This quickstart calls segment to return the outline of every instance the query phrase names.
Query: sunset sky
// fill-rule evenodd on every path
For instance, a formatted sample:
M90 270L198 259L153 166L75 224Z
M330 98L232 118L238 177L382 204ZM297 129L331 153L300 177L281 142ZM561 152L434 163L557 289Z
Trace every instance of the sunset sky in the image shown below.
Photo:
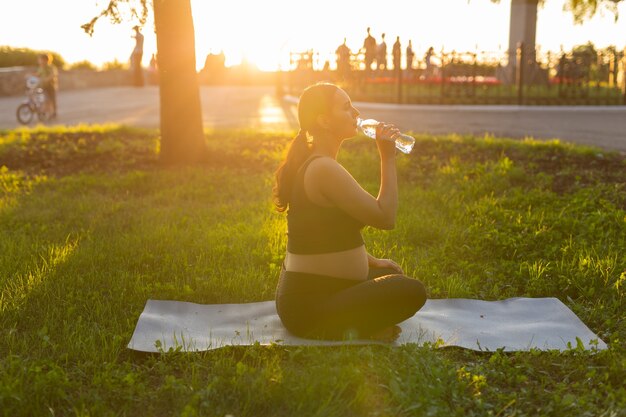
M386 32L389 49L398 35L404 46L410 38L419 58L428 47L462 50L507 50L510 1L502 0L501 4L493 4L488 0L428 0L345 1L325 0L303 3L290 0L231 0L219 2L204 0L192 0L196 38L197 63L200 69L207 53L225 51L228 65L235 65L246 59L264 70L271 70L288 61L288 52L313 49L328 57L346 36L348 46L353 50L360 48L368 25L379 42L381 32ZM57 51L70 63L87 59L98 65L115 59L126 62L133 48L132 21L113 26L106 20L99 21L92 39L79 28L108 2L104 0L26 0L12 1L2 0L3 5L0 17L0 45ZM620 49L626 47L626 4L620 4L621 19L615 24L611 14L599 15L583 25L574 25L570 14L563 12L563 0L548 0L545 7L539 11L537 39L543 50L558 51L562 45L566 50L575 45L591 41L599 47L615 45ZM144 66L157 48L151 20L145 29Z

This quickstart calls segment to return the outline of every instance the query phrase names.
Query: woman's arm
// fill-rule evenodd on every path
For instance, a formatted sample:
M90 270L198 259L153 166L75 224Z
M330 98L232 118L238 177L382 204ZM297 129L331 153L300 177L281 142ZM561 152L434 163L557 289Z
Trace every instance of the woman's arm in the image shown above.
M390 268L395 270L402 275L403 271L399 265L393 261L389 259L382 259L376 258L371 255L367 252L368 262L368 268Z
M388 214L390 221L388 229L393 229L395 225L395 221L398 205L398 199L397 176L395 156L395 143L390 141L384 141L388 144L383 145L381 143L382 141L377 141L381 158L380 171L381 169L381 182L377 199L379 205L384 212ZM387 150L381 150L381 146L387 146L389 144L393 145L392 153Z
M381 137L376 141L380 155L380 165L381 179L379 192L376 198L363 189L351 175L339 164L331 158L318 158L311 163L305 174L304 182L307 194L312 201L321 205L336 206L363 223L381 229L394 229L398 203L398 195L395 153L395 143L392 139L400 132L389 124L377 130L377 137Z

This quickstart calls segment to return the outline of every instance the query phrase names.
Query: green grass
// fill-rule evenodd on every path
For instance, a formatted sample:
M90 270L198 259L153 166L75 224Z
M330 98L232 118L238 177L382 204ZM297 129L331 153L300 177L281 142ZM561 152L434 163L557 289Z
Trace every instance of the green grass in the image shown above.
M203 303L252 302L272 299L285 247L285 218L272 209L270 196L274 169L292 132L207 131L207 142L214 158L206 165L164 170L157 166L158 132L120 127L42 128L0 132L0 194L0 415L7 416L172 416L412 416L416 415L443 416L622 416L626 415L626 328L625 317L626 273L626 162L622 155L556 142L516 141L492 138L418 136L414 154L398 157L401 206L395 231L364 230L369 252L398 260L407 273L424 281L432 298L467 297L492 300L518 296L559 298L611 347L606 351L586 352L574 347L568 352L477 353L456 348L439 349L435 346L229 347L205 353L142 355L125 349L146 299L173 299ZM364 186L375 193L378 182L377 156L372 141L361 137L346 144L339 158Z
M448 83L442 88L441 84L411 84L405 83L402 87L402 99L404 103L443 104L518 104L518 89L516 85L478 85L473 87L471 83L465 84L452 84ZM624 92L618 88L613 88L605 86L586 86L564 85L560 86L557 84L548 86L542 85L526 85L523 89L523 104L528 105L624 105ZM363 101L373 101L396 102L398 98L398 87L395 83L366 85L355 88L348 85L344 87L357 99Z

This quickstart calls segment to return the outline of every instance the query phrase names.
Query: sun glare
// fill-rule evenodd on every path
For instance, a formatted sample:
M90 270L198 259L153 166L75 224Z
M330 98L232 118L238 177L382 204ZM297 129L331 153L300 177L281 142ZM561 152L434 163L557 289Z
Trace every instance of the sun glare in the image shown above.
M436 2L421 0L410 2L390 0L383 4L372 0L355 1L317 0L314 7L304 7L301 3L285 0L209 2L205 0L192 0L197 60L197 69L202 68L207 54L225 52L227 67L245 62L264 70L286 69L289 65L289 53L316 50L322 63L328 59L334 66L334 50L345 40L353 52L361 48L368 26L377 40L385 33L389 50L398 35L404 47L409 38L418 57L429 48L463 51L486 50L494 52L508 49L510 1L494 4L488 1L440 0ZM11 3L10 12L0 14L1 41L6 45L58 51L68 62L87 60L98 65L115 60L127 64L134 44L131 35L132 22L113 25L105 20L97 24L94 36L90 39L79 27L99 13L97 3L78 0L23 0ZM613 45L624 48L623 34L626 30L626 18L622 17L615 25L610 15L599 15L583 25L575 26L570 15L562 11L563 0L548 2L538 13L537 42L545 50L557 50L592 41L599 47ZM156 41L151 20L144 29L145 38L143 64L148 65L151 54L156 52ZM45 28L50 26L48 16L58 15L60 9L64 13L52 30L25 30L24 19L27 15L30 27ZM622 16L626 16L625 2L619 6Z
M258 112L260 123L265 126L289 126L289 124L282 108L278 103L274 95L266 95L260 100Z
M484 50L493 52L506 51L508 44L510 1L494 4L488 1L442 0L436 2L420 0L409 3L393 0L384 3L368 0L358 2L346 1L317 0L316 7L304 7L296 2L284 0L267 0L263 2L247 2L231 1L217 4L200 0L192 0L198 54L211 50L224 50L227 65L234 65L245 59L264 71L285 68L289 65L289 52L303 52L312 49L318 54L319 68L326 59L334 63L334 51L344 40L354 53L362 46L367 27L371 27L378 42L384 32L389 50L398 35L405 46L409 38L418 56L423 55L428 48L467 51ZM538 14L537 42L545 50L557 50L592 41L599 47L611 45L624 46L622 35L626 30L626 18L614 24L611 16L598 15L583 25L574 26L570 15L563 12L564 0L547 2ZM626 5L622 4L619 9L626 15Z

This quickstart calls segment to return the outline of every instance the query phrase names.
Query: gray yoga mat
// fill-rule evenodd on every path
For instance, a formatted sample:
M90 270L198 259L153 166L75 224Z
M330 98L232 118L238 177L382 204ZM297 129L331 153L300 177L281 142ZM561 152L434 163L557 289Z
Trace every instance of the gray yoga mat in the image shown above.
M606 349L607 345L587 327L572 311L556 298L512 298L500 301L487 301L468 299L430 299L418 313L400 324L402 332L395 345L414 343L438 342L437 346L457 346L478 351L494 351L501 348L505 351L524 351L532 349L564 351L578 345L578 339L588 349ZM206 305L176 301L148 300L127 348L145 352L156 352L177 349L184 351L204 351L231 345L250 345L254 344L307 345L366 344L381 343L365 340L343 342L302 339L288 333L277 315L274 301L237 304L220 304Z

